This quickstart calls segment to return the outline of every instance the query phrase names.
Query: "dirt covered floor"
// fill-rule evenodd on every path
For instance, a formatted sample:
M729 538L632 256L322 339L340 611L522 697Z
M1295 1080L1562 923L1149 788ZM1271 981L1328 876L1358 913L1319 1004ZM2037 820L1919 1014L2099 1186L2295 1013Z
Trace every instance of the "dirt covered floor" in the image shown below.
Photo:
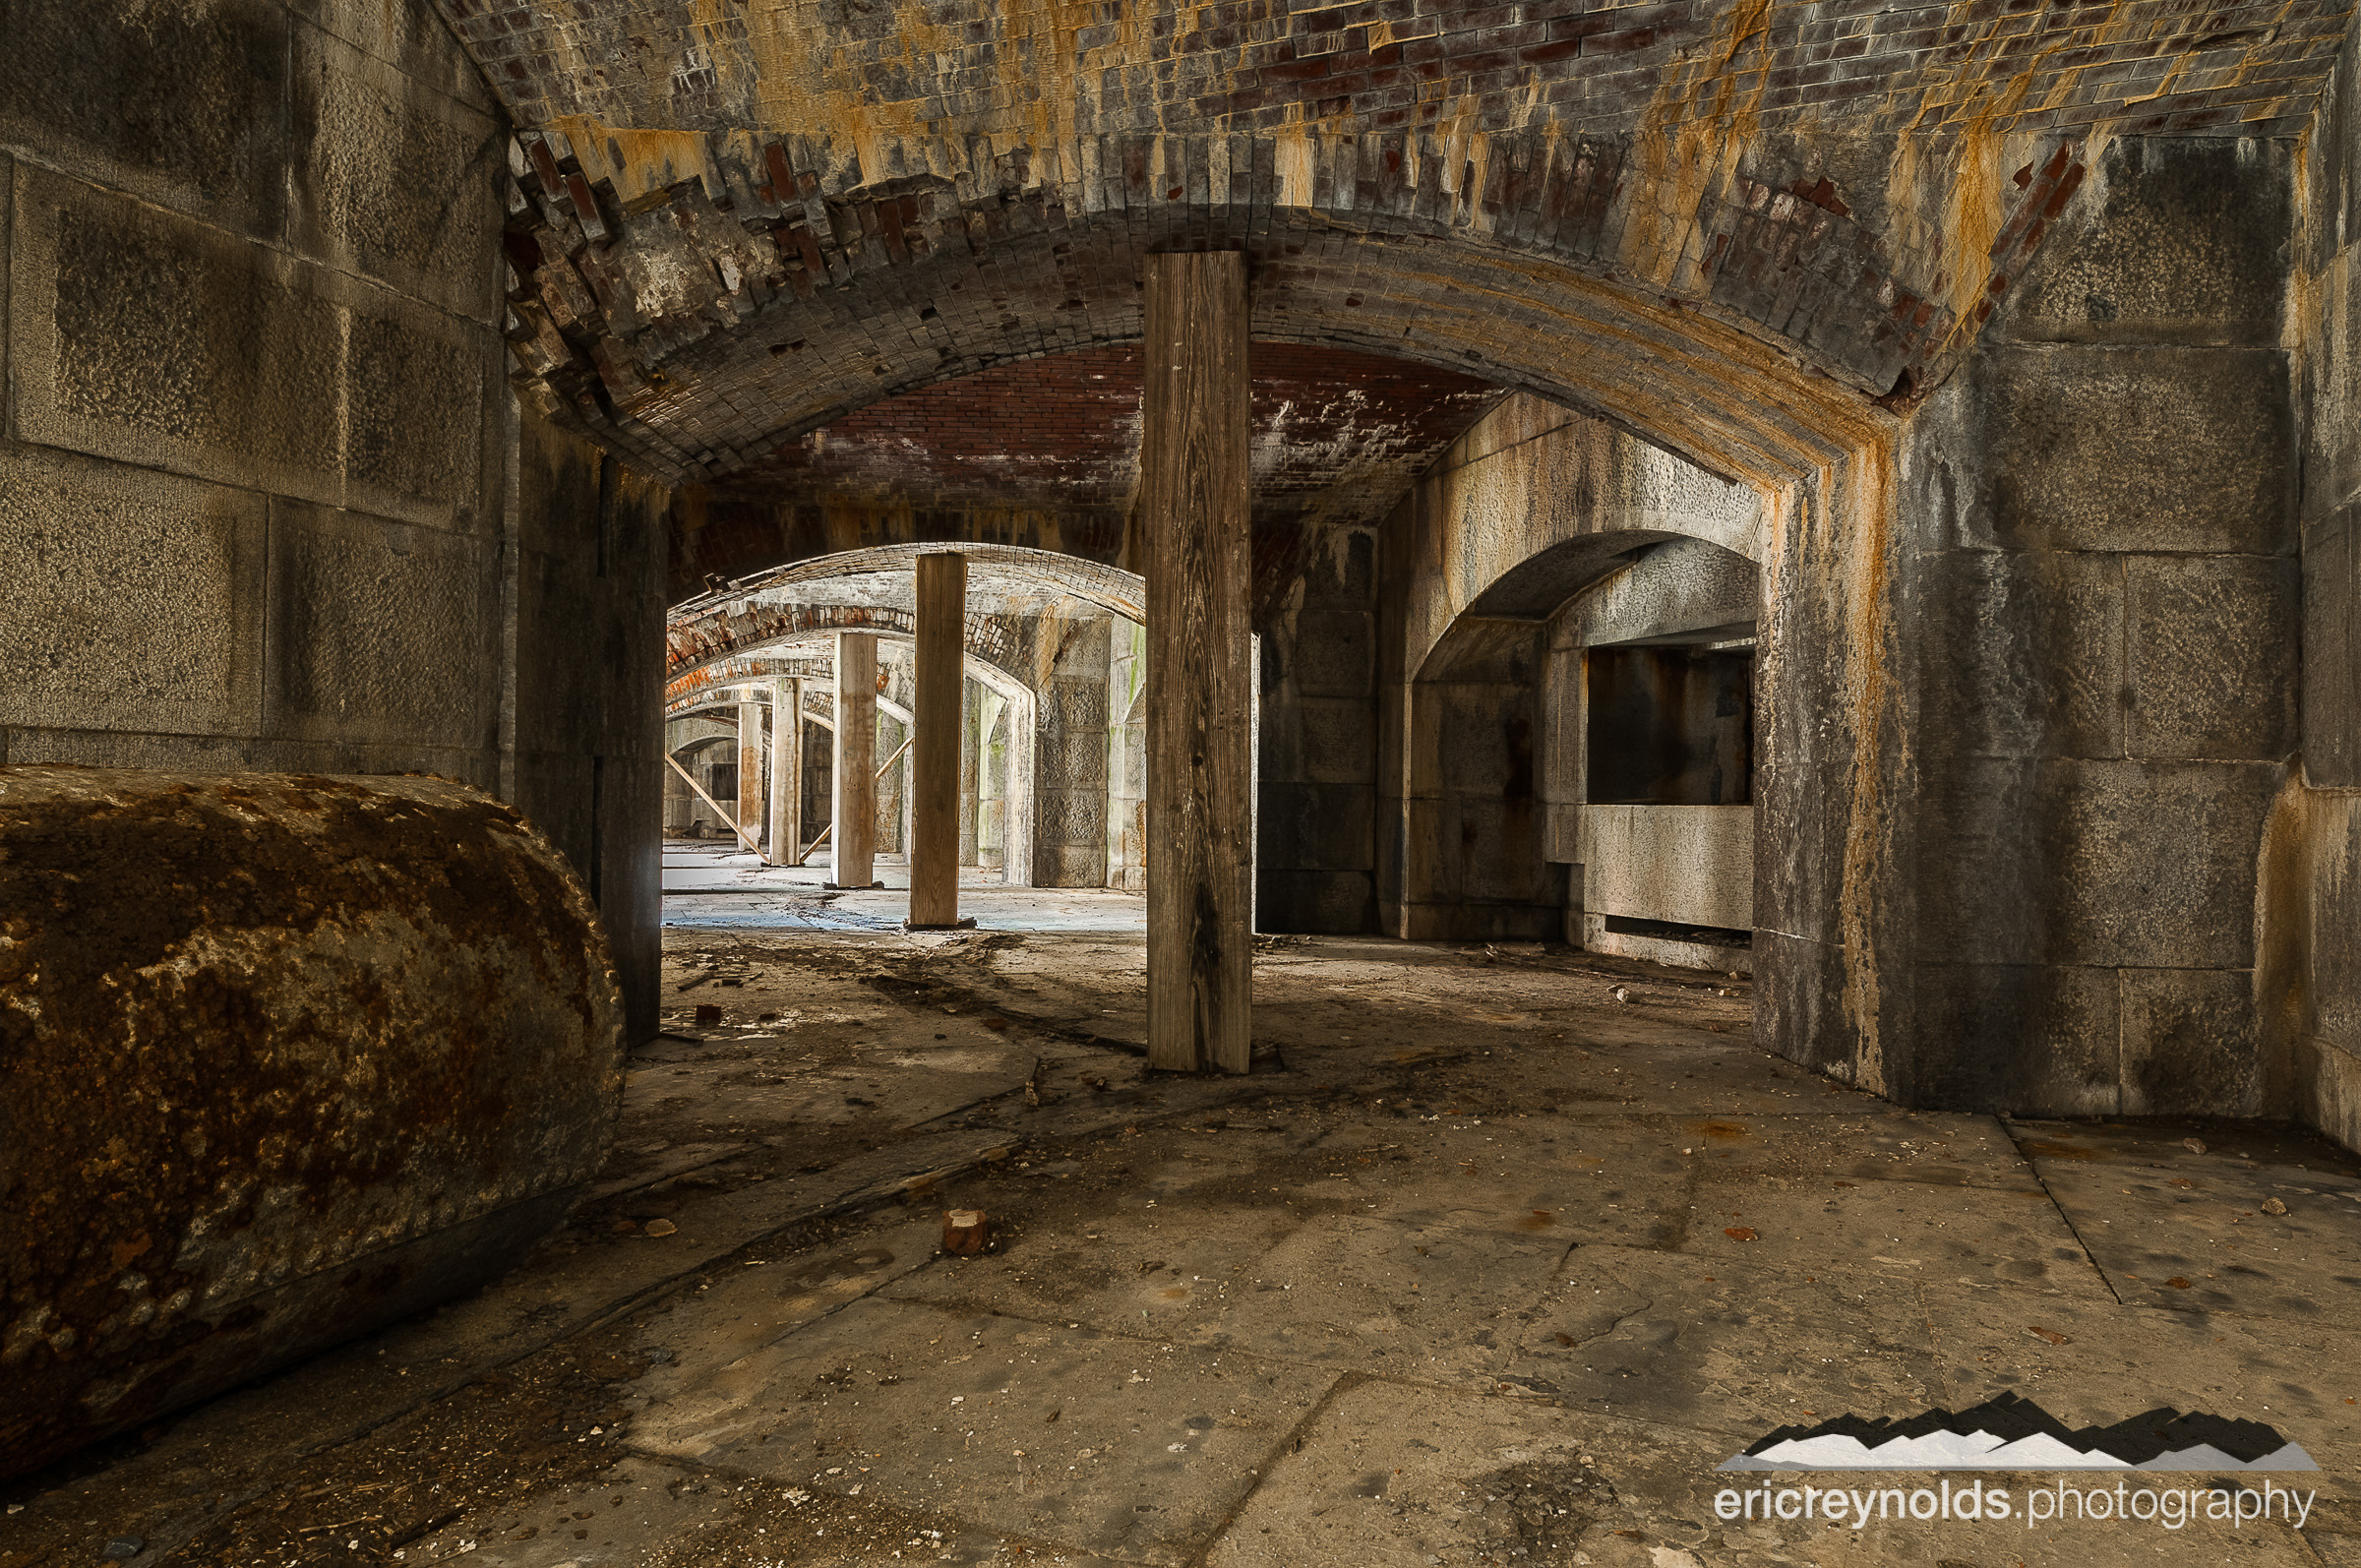
M1143 950L1132 918L945 935L831 928L827 911L765 927L755 907L684 899L668 938L666 1034L633 1056L625 1122L602 1185L566 1228L491 1289L0 1490L0 1568L97 1563L535 1568L1028 1562L1278 1565L2307 1563L2360 1562L2361 1165L2309 1135L2247 1125L2046 1124L1903 1113L1755 1050L1745 980L1538 947L1471 948L1350 938L1263 938L1256 959L1257 1072L1224 1080L1147 1074L1141 1063ZM2053 1475L1894 1473L1882 1486L2011 1489L2010 1520L1721 1516L1715 1497L1766 1479L1715 1468L1778 1427L1956 1410L2013 1392L2077 1428L2170 1406L2273 1425L2320 1464L2317 1472L2151 1477L2199 1501L2191 1522L2023 1518ZM943 1212L984 1210L995 1240L982 1257L940 1252ZM2267 1483L2308 1494L2302 1521L2254 1515Z

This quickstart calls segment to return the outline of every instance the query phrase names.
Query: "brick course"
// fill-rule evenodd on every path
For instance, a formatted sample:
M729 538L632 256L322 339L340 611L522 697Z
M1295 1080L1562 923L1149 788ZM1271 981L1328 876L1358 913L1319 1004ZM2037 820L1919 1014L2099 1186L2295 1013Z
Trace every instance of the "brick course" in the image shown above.
M556 413L669 479L717 478L880 398L1045 354L1137 338L1138 258L1156 249L1225 246L1249 253L1259 337L1408 357L1617 419L1721 473L1789 477L1856 445L1868 402L1903 407L1935 386L2047 232L2041 212L2072 172L2036 192L2009 185L1987 223L1951 187L1970 164L2078 167L2086 133L2290 135L2305 121L2347 15L2333 0L2230 5L2197 16L2167 0L2064 8L1995 0L1889 12L1867 4L1753 9L1672 0L1625 6L1368 3L1296 11L1268 0L1176 9L1011 10L988 22L913 1L832 12L813 36L781 34L783 11L723 17L688 0L444 0L450 18L516 117L509 334L523 382Z

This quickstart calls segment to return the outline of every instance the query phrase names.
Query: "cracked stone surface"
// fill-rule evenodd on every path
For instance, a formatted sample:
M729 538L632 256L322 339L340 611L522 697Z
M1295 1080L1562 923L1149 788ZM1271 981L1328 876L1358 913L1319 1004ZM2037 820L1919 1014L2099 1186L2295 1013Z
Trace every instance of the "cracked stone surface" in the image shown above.
M564 1230L488 1290L0 1490L0 1568L95 1563L108 1540L138 1539L137 1564L463 1564L494 1568L1047 1562L1073 1564L1968 1564L2360 1561L2361 1160L2287 1129L2185 1122L2031 1123L1902 1112L1755 1050L1745 980L1530 945L1466 948L1355 938L1263 938L1256 960L1256 1035L1269 1068L1239 1079L1150 1075L1141 1063L1141 941L1120 925L938 935L760 919L718 893L672 901L665 1034L634 1055L625 1127L598 1190ZM1720 1462L1777 1425L1964 1407L2012 1390L2077 1425L2169 1405L2275 1423L2321 1462L2306 1522L2106 1523L1719 1518ZM995 1240L981 1257L940 1252L942 1211L984 1209ZM1875 1479L1911 1490L1943 1478L1902 1472ZM2057 1478L1983 1476L2017 1490Z

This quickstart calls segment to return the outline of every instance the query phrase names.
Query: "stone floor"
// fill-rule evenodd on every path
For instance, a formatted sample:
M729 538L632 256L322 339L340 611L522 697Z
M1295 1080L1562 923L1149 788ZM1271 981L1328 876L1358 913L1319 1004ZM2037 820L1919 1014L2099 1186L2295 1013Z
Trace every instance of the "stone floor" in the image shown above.
M901 857L881 858L875 867L876 890L831 890L832 860L824 847L801 867L766 867L750 851L695 841L666 840L663 869L668 926L758 930L895 931L908 917L909 870ZM1145 933L1144 898L1099 889L1051 889L1003 886L999 873L967 868L960 873L961 909L982 931Z
M1754 1050L1743 979L1538 947L1469 948L1338 938L1263 938L1256 963L1258 1072L1230 1080L1147 1075L1140 1064L1142 949L1135 928L939 934L745 925L720 893L671 899L667 1033L633 1058L626 1124L604 1183L568 1228L492 1288L0 1491L0 1568L124 1561L216 1566L465 1563L474 1568L1021 1562L1276 1565L2360 1563L2361 1163L2307 1135L2238 1124L2036 1124L1901 1112ZM2274 1422L2324 1468L2271 1478L2312 1496L2304 1523L1746 1522L1717 1518L1718 1464L1778 1425L1963 1407L2012 1389L2077 1425L2169 1405ZM981 1258L939 1255L941 1213L986 1210L997 1241ZM1982 1476L2020 1496L2058 1478Z

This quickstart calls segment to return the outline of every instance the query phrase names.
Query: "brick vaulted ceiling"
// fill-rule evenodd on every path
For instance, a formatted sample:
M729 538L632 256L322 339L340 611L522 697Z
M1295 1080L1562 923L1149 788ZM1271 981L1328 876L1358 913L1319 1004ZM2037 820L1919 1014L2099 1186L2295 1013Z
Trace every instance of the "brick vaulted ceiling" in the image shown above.
M915 493L939 503L1123 513L1137 478L1141 370L1137 344L1113 344L1017 362L873 403L756 459L714 487L729 499L789 501L816 493L885 495ZM1285 344L1260 344L1252 352L1253 479L1258 516L1318 507L1325 514L1349 522L1374 522L1427 463L1502 393L1479 379L1377 356Z
M883 397L1032 356L1137 339L1139 257L1156 249L1225 246L1248 252L1258 339L1387 354L1535 392L1617 421L1720 473L1777 482L1873 440L1878 408L1905 412L1943 377L2039 248L2106 139L2125 136L2293 137L2306 124L2348 19L2343 0L1964 0L1916 7L1862 0L1663 0L1643 4L1113 0L440 0L521 132L511 151L511 335L527 384L555 411L665 479L719 479Z
M671 574L676 598L787 560L827 553L898 528L946 539L974 531L976 513L998 513L1027 535L1048 527L1066 551L1113 560L1137 479L1141 382L1138 344L1108 344L1007 364L884 398L778 447L709 485L697 527L675 534ZM1392 358L1294 344L1257 343L1252 349L1253 520L1265 551L1309 525L1350 527L1376 523L1441 451L1504 393L1480 379Z

